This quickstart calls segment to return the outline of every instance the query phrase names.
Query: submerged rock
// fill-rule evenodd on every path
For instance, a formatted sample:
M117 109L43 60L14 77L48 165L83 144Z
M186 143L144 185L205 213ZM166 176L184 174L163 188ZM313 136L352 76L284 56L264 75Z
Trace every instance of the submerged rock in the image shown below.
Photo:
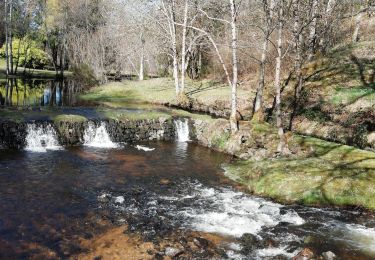
M242 250L241 248L241 253L247 255L258 247L260 241L259 240L255 235L249 233L244 233L240 239L241 243L241 244Z
M324 252L322 255L324 260L331 260L336 259L336 255L332 252L330 251L326 251L328 252Z
M314 255L315 256L313 251L312 250L308 248L304 248L303 250L299 252L296 256L291 259L294 260L306 260L313 259Z

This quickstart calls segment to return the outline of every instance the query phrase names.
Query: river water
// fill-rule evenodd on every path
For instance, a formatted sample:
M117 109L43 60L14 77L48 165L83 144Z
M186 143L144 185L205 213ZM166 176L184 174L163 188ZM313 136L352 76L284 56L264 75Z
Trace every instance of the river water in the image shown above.
M0 259L30 258L38 254L36 248L47 248L55 252L58 257L66 258L84 251L78 244L79 239L93 237L105 231L100 223L104 220L109 221L113 226L128 225L130 231L139 233L148 241L180 229L191 230L217 234L231 242L220 244L229 259L286 259L293 256L306 246L320 254L329 250L344 259L373 259L375 255L375 218L369 213L357 210L322 209L300 206L286 206L248 194L225 177L222 165L230 161L230 157L187 142L153 143L125 145L95 147L95 138L90 137L93 142L86 142L84 147L65 148L41 151L29 150L20 151L12 150L0 150ZM249 236L253 242L249 244Z

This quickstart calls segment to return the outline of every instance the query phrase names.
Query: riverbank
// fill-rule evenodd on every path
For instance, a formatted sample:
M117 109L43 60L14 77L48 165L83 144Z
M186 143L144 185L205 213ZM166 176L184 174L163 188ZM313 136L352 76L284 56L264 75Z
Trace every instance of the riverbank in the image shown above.
M156 78L142 81L135 81L113 82L100 86L94 88L79 97L85 100L99 102L114 107L125 106L134 103L144 103L160 105L188 110L194 112L210 114L217 117L229 118L230 112L230 103L228 98L230 95L230 89L224 84L220 82L212 80L208 80L196 81L188 80L186 88L186 94L189 101L182 105L178 103L175 97L175 91L172 79L168 78ZM248 101L250 93L240 88L238 92L239 96L238 102L240 114L248 119L251 108Z
M10 75L9 78L14 78L29 79L27 80L34 79L55 79L59 77L60 77L60 75L56 75L56 71L52 70L43 69L35 69L20 67L18 67L18 71L16 75ZM6 80L6 64L5 59L0 59L0 82ZM72 72L68 71L64 71L64 76L68 77L72 76Z
M225 166L227 176L245 185L251 193L261 196L272 198L283 203L294 203L318 206L357 206L375 210L375 153L348 146L330 142L315 138L290 133L286 134L291 154L287 156L281 156L276 153L278 136L275 128L268 124L253 121L243 122L239 132L234 135L229 135L230 125L224 120L218 120L212 123L207 123L197 120L194 127L198 142L205 146L235 155L239 159Z

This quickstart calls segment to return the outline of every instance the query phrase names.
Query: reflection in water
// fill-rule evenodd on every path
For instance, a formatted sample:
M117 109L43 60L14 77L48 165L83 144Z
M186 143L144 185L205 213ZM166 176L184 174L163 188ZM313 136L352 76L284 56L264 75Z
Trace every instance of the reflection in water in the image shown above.
M51 80L29 79L9 79L4 82L0 82L0 104L3 106L30 106L34 107L45 106L74 106L79 104L77 97L77 93L81 91L79 84L71 79Z

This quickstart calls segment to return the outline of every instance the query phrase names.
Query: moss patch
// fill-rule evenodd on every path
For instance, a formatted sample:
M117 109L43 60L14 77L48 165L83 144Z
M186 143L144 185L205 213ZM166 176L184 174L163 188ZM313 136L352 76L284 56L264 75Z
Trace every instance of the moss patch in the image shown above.
M309 204L327 204L347 206L362 206L371 209L375 209L375 153L358 149L348 146L340 145L309 137L298 136L294 136L292 141L295 145L299 145L306 153L290 158L267 159L258 161L253 160L243 161L238 161L226 166L225 168L229 176L235 176L239 181L248 186L250 190L256 194L270 197L285 202L289 202Z
M121 121L128 120L140 120L153 119L157 119L162 117L165 118L169 118L172 116L167 113L153 110L143 110L131 112L127 111L115 110L104 110L100 112L104 115L104 118L112 119Z

